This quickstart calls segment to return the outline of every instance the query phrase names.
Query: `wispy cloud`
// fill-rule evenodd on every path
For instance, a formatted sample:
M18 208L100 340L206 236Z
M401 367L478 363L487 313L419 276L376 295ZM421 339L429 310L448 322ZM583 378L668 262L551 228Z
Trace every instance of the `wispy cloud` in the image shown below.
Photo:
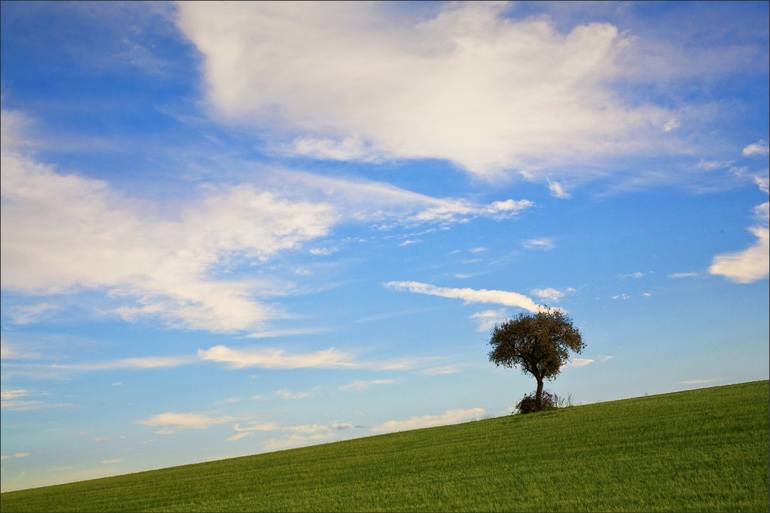
M417 416L402 420L389 420L379 425L372 428L372 431L380 433L386 432L399 431L453 424L482 418L487 413L484 408L476 407L478 408L459 409L449 410L441 414Z
M689 271L685 272L677 272L671 273L668 275L670 278L677 279L692 278L700 276L699 272L692 271Z
M441 366L431 367L421 370L420 373L425 375L434 376L449 375L459 373L463 366L451 364Z
M326 333L330 331L330 328L322 327L307 327L303 328L292 328L256 331L244 336L247 338L254 338L258 339L263 338L274 338L292 336Z
M315 391L300 391L284 389L278 389L275 393L280 399L287 400L298 400L310 398L315 395Z
M473 314L469 317L477 323L477 332L489 332L495 325L507 320L510 316L508 312L504 309L492 309L480 311Z
M234 349L223 345L219 345L208 349L198 351L198 355L202 360L222 363L234 368L246 368L250 367L284 369L321 368L387 370L401 370L413 368L421 363L419 359L409 358L390 360L374 361L358 360L350 353L331 348L314 352L290 354L281 349L273 348L254 348Z
M392 281L384 283L384 286L390 289L453 299L462 299L466 304L473 303L490 303L522 308L534 312L539 311L543 308L525 295L515 292L497 290L462 288L452 288L440 287L426 283L409 281Z
M576 289L569 287L565 289L546 288L538 289L532 289L531 293L539 298L544 300L548 300L556 302L568 295L576 292Z
M722 381L722 378L707 378L703 379L692 379L680 381L680 384L690 385L701 384L713 383L714 382Z
M0 392L0 409L4 410L23 411L35 410L40 409L46 406L44 402L30 397L38 395L26 389L5 389Z
M377 385L391 385L396 383L396 379L375 379L373 380L356 380L346 384L339 387L340 390L345 391L362 391L367 389L372 386Z
M0 455L0 461L2 461L10 459L18 459L25 458L30 456L30 452L24 452L21 451L13 453Z
M565 189L562 184L556 181L552 181L548 180L548 187L550 191L552 196L561 199L566 199L570 197L570 195Z
M169 412L165 412L140 421L140 424L147 426L160 428L157 434L172 434L180 430L189 429L206 429L212 426L232 422L233 417L213 417L201 414Z
M525 240L522 244L524 248L529 249L552 250L555 246L554 240L551 238L537 238Z
M763 155L767 155L770 151L767 141L763 140L758 141L750 144L743 148L742 153L745 156Z
M121 463L125 460L121 457L116 457L118 458L114 458L102 460L99 462L103 465L113 465Z
M637 272L633 272L624 274L620 274L619 277L625 279L629 278L634 279L640 279L644 277L646 273L639 271L635 271Z
M23 325L37 322L43 318L46 314L58 309L56 306L47 302L42 302L34 304L18 306L11 308L9 313L10 321L15 324Z

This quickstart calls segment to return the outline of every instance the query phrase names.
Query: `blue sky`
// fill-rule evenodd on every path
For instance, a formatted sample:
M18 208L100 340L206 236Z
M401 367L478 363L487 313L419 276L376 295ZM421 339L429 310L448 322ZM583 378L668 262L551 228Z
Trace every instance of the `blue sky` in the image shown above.
M33 3L2 2L2 486L4 491L506 414L535 384L517 370L495 368L487 359L489 331L496 321L546 305L562 307L573 317L588 347L547 387L579 403L768 378L768 3L442 4L438 3L272 4Z

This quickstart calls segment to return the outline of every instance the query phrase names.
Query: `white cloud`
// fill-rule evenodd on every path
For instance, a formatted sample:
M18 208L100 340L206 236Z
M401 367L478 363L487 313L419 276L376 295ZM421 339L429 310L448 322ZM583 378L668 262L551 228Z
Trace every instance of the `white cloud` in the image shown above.
M227 423L233 420L231 417L212 417L198 414L186 413L165 412L141 421L140 424L147 426L162 428L156 434L171 434L179 430L188 429L206 429L212 426Z
M431 223L446 225L453 223L463 223L477 217L487 217L499 220L510 218L535 205L532 201L525 199L511 199L494 201L487 204L480 204L459 198L439 198L407 190L382 182L324 176L280 168L282 169L262 169L259 177L263 186L295 201L306 200L333 205L338 219L363 222L382 221L400 225Z
M318 159L346 161L354 160L375 162L381 160L376 151L358 138L353 137L349 137L339 140L328 138L301 137L294 140L290 146L283 150L289 153Z
M25 324L30 324L39 321L46 313L57 309L57 307L47 302L18 306L11 308L9 313L10 321L14 324L24 325Z
M470 316L477 324L477 332L489 332L495 325L507 320L510 316L504 308L502 309L492 309L480 311L475 313Z
M45 366L52 369L80 371L97 371L119 369L149 369L168 368L191 364L199 360L193 356L171 356L167 357L163 356L159 357L154 356L152 357L144 357L128 358L108 361L71 364L52 364Z
M543 307L537 304L525 295L515 292L496 290L461 288L447 288L419 282L407 281L391 281L384 283L385 287L395 290L462 300L467 304L472 303L490 303L522 308L532 312L540 311Z
M761 140L750 144L743 148L742 153L744 156L763 155L767 155L770 151L767 141Z
M570 360L567 366L575 368L581 368L589 365L595 362L595 359L585 358L579 358L575 357Z
M459 365L446 365L442 366L439 366L427 368L419 372L422 374L432 376L449 375L459 373L462 367Z
M329 328L319 327L308 327L304 328L290 328L282 329L266 330L249 333L245 338L254 338L258 339L265 338L275 338L289 336L305 335L323 333L330 331Z
M235 368L257 367L290 369L305 368L352 368L358 365L351 354L339 351L333 348L310 353L287 354L284 350L273 348L233 349L222 345L218 345L211 348L197 351L199 356L202 360L224 363Z
M422 240L418 239L409 239L405 240L399 244L399 247L405 247L411 245L418 244L422 242Z
M533 289L531 293L541 299L550 300L556 302L565 297L566 295L574 293L576 289L570 287L565 289L561 290L553 288Z
M703 384L721 381L722 378L708 378L706 379L693 379L680 381L680 384L692 385L693 384Z
M331 428L337 430L344 430L351 429L355 427L353 424L349 423L333 423L332 425L331 423Z
M309 251L310 254L316 256L327 256L335 253L340 250L336 248L330 247L319 247L315 248L311 248Z
M310 391L295 391L284 389L278 389L275 393L278 397L284 400L296 400L305 399L313 397L314 392Z
M667 133L675 130L681 127L681 122L677 119L671 119L667 121L666 121L663 126L663 131Z
M131 300L135 303L115 308L114 313L128 320L147 315L161 316L170 324L214 331L234 331L256 326L274 315L268 307L251 299L258 284L246 280L228 281L210 278L209 269L228 256L237 253L259 260L296 247L304 241L326 234L334 220L331 205L288 201L271 193L248 186L239 186L210 191L199 201L182 206L173 218L161 217L156 206L139 203L117 194L104 182L74 175L65 175L5 147L2 152L2 288L29 294L41 294L99 288L109 291L113 299Z
M478 246L480 247L475 247L470 249L469 252L473 254L478 254L487 251L487 248L482 246Z
M8 454L4 454L0 455L0 460L16 459L25 458L31 455L27 452L15 452L17 453Z
M560 182L548 180L548 187L550 191L552 196L561 199L566 199L570 197L570 195L564 188Z
M111 465L118 464L124 461L124 458L119 457L117 458L116 458L101 460L100 464L105 465Z
M276 423L265 423L253 422L243 426L239 424L235 424L233 428L236 433L227 438L228 441L237 441L250 436L258 432L268 432L277 431L282 428Z
M2 148L2 288L30 295L100 290L108 292L108 306L101 309L130 321L149 316L161 318L170 326L225 332L264 329L264 324L282 314L256 298L274 293L278 286L271 281L246 278L231 280L214 277L212 271L232 258L242 257L258 265L283 252L298 249L303 243L326 235L339 222L450 223L465 222L476 216L506 219L533 205L529 200L503 200L481 206L462 199L431 197L377 182L324 177L285 170L263 172L255 179L259 184L201 188L195 197L179 201L168 208L127 197L113 190L107 183L73 174L64 174L22 153L15 134L4 130ZM22 323L53 308L42 302L28 311L18 311Z
M616 300L625 300L623 301L630 299L632 296L629 294L625 293L621 293L621 294L611 296L611 299Z
M419 360L406 358L402 359L381 361L367 361L357 360L352 354L331 348L309 353L303 353L287 354L284 350L275 348L254 348L234 349L221 345L198 351L199 358L206 361L212 361L226 364L234 368L246 368L251 367L285 369L316 368L335 368L385 370L400 370L412 368L419 364Z
M750 283L767 277L770 264L768 253L770 252L769 235L767 226L755 226L748 229L757 239L753 245L743 251L721 254L715 256L709 269L710 274L724 276L731 281L738 283Z
M652 297L653 295L652 293L648 292L643 292L642 295L644 297Z
M27 396L30 393L24 389L12 389L10 390L4 390L0 391L0 400L11 400Z
M523 241L523 246L527 249L533 249L550 250L556 247L552 238L536 238Z
M691 271L687 271L689 272L678 272L670 273L668 276L671 278L676 279L691 278L696 277L700 275L700 273Z
M438 5L429 16L422 10L398 9L387 3L323 4L261 3L210 4L194 2L179 4L178 26L202 54L207 97L221 119L269 127L290 142L289 151L318 158L372 160L397 158L444 158L479 176L491 177L511 168L530 170L596 162L603 157L653 151L671 151L660 130L671 129L673 114L660 107L624 99L613 91L612 81L619 76L624 60L617 58L634 46L636 40L621 34L616 27L605 23L582 24L562 33L548 17L513 19L506 15L509 4L480 2Z
M644 277L644 273L640 271L624 274L620 274L619 277L622 278L627 278L640 279Z
M770 270L770 202L765 202L753 208L755 219L761 224L753 226L748 229L757 239L753 245L742 251L715 255L709 268L709 274L725 276L728 280L738 283L750 283L768 277ZM767 182L761 180L755 180L761 191L767 194Z
M709 161L702 159L698 163L697 167L704 170L708 171L730 167L734 163L730 161Z
M362 391L374 385L391 385L396 383L396 380L392 379L377 379L373 380L356 380L344 385L340 386L339 389L343 391Z
M477 408L461 409L453 409L437 415L431 415L417 416L402 420L389 420L380 425L373 427L372 431L380 433L387 432L409 430L437 426L459 423L478 419L485 415L486 409L478 407Z
M42 401L28 398L35 395L31 391L24 389L9 389L0 391L0 409L4 410L23 411L37 410L46 406Z
M756 175L754 178L756 184L760 190L766 194L770 192L769 184L770 180L768 176L764 176Z

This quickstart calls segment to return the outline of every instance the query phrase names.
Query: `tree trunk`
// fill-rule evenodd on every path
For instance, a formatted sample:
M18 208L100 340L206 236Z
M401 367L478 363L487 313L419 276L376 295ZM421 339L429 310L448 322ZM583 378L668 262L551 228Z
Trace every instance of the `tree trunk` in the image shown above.
M543 380L541 379L537 379L536 402L536 407L539 412L542 408L542 402L543 384Z

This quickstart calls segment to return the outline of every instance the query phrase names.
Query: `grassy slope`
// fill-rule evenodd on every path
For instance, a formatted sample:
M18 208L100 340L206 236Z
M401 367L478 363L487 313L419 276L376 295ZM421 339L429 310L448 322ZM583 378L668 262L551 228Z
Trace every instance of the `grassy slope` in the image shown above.
M1 511L260 511L415 510L600 511L604 510L685 511L768 511L768 381L757 382L596 404L524 416L509 416L458 425L397 433L318 446L2 494L0 501Z

